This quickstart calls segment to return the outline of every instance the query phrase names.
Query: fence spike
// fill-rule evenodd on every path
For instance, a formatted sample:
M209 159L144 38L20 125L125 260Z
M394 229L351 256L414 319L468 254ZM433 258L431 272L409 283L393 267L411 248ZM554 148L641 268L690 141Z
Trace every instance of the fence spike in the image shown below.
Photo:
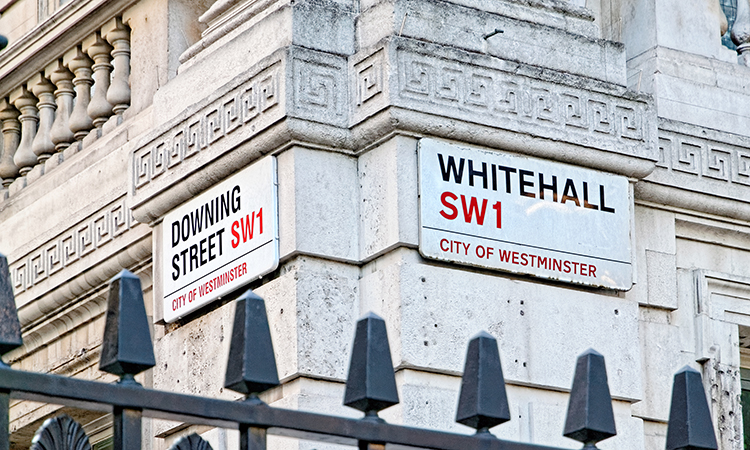
M21 331L12 286L12 281L10 275L7 259L4 255L0 254L0 355L4 354L22 345ZM4 364L1 359L0 364Z
M608 384L604 357L593 349L589 349L578 357L573 383L571 390L566 421L563 435L583 443L587 446L594 446L598 442L616 435L616 431L611 398Z
M377 412L399 402L386 328L385 321L371 311L358 321L353 345L345 391L344 405L365 412L365 418L377 418Z
M133 376L154 366L155 362L147 315L145 309L140 279L130 271L123 270L110 281L109 288L108 303L99 369L120 376L122 382L134 382Z
M264 300L249 289L236 300L235 314L225 380L225 388L248 395L253 399L257 399L257 394L280 384L277 369Z
M490 428L510 420L510 415L501 363L496 339L485 331L481 331L469 341L456 416L456 422L476 429L478 433L488 433Z
M684 449L691 450L717 450L718 448L712 421L701 375L698 371L687 365L675 374L674 378L667 434L666 450Z

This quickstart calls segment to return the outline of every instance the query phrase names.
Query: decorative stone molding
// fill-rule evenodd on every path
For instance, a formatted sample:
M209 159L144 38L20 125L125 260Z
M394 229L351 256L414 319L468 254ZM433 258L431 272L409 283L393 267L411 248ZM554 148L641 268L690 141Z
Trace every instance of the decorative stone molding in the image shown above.
M721 448L737 448L741 442L742 428L740 398L740 377L739 332L738 325L750 327L750 279L728 274L702 270L698 270L694 272L696 287L696 359L704 365L704 383L709 394L713 417L718 418L716 425L718 438Z
M455 137L454 131L435 124L440 121L450 121L480 130L481 136L496 136L500 130L524 141L525 149L505 148L640 177L650 173L656 160L656 114L649 97L628 92L621 86L583 80L575 75L547 72L496 58L392 36L379 46L348 58L293 46L279 50L167 123L136 144L130 164L130 190L134 212L141 221L151 221L207 186L202 180L226 177L227 160L216 166L221 173L205 174L204 169L243 143L254 138L253 152L258 156L297 140L344 151L365 149L387 134L402 131ZM247 152L243 152L248 163L253 157ZM481 145L503 146L482 141ZM179 172L170 170L179 165Z
M111 203L81 222L71 227L43 245L33 250L20 258L15 258L9 265L16 295L23 293L47 278L89 255L126 233L139 223L132 218L126 198L123 197Z
M659 119L659 158L656 164L656 170L646 178L636 184L636 194L639 199L651 201L744 220L750 220L750 138L712 130L666 119Z
M285 94L282 84L286 67L285 60L277 54L259 64L251 71L233 82L231 87L218 90L221 94L199 103L176 119L145 138L133 153L131 163L131 193L135 195L134 206L141 202L141 198L153 195L160 187L153 186L155 180L174 182L174 177L170 175L170 170L177 165L189 163L195 169L215 156L232 149L237 145L275 122L284 116ZM180 174L187 173L183 167Z

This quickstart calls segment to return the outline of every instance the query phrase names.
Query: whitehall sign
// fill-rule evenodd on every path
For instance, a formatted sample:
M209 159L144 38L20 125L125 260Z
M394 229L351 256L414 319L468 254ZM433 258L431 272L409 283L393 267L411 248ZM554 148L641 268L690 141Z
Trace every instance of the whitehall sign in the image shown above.
M171 322L232 291L276 269L279 261L278 241L277 172L275 157L269 156L257 162L165 215L162 226L162 254L163 306L165 322Z
M632 287L630 232L631 217L629 184L626 178L555 162L459 146L431 139L421 139L419 146L420 235L420 251L423 257L581 284L627 291Z

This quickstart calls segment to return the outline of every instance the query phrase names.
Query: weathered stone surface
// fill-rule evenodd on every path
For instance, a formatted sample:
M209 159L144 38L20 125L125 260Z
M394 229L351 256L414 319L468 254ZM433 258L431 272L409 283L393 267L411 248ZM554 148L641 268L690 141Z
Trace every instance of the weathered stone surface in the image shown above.
M361 306L386 318L391 338L394 364L398 367L422 367L448 373L460 373L463 363L463 348L470 337L484 328L498 339L506 382L569 389L576 358L583 350L595 346L606 357L613 398L639 399L641 395L639 350L627 342L638 342L638 324L637 305L633 302L593 292L577 291L505 277L487 277L479 273L425 264L415 250L398 249L365 265L361 285ZM537 323L544 323L544 333L530 331ZM619 339L610 340L611 333L616 333ZM550 365L560 370L549 371Z

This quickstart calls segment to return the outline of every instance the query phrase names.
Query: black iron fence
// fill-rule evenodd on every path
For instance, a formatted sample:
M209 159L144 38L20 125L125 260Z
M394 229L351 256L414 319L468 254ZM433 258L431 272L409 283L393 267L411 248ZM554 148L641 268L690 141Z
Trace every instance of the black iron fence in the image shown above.
M270 407L258 398L258 393L279 384L264 301L249 290L237 300L225 386L246 396L245 401L229 401L148 389L136 382L133 376L155 365L139 278L124 270L111 281L100 365L101 370L120 376L120 381L111 384L15 370L0 361L0 428L0 450L9 450L9 403L11 399L24 399L113 413L114 450L141 450L141 421L143 416L228 428L240 428L240 450L265 450L267 433L303 439L356 446L362 449L413 447L448 450L551 450L555 448L497 439L488 429L511 419L496 339L483 331L469 342L455 421L475 429L477 434L467 435L389 424L377 416L379 411L399 402L384 320L373 314L367 314L357 324L343 403L364 413L362 420ZM603 356L590 349L581 355L577 362L563 434L584 444L584 448L593 449L596 443L617 434ZM675 374L666 449L718 449L700 373L687 367ZM88 442L81 428L68 417L49 419L38 431L32 445L34 450L53 449L88 450ZM0 355L22 345L20 327L5 257L0 254ZM173 449L211 449L198 435L190 435L177 442Z

